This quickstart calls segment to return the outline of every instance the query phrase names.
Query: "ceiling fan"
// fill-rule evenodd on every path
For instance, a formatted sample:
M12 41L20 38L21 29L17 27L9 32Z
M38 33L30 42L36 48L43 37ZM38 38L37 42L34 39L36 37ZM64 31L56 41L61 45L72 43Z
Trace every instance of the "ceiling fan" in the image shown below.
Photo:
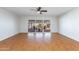
M43 12L47 12L47 10L43 10L42 7L39 7L35 9L37 13L42 14ZM33 8L32 10L34 10Z

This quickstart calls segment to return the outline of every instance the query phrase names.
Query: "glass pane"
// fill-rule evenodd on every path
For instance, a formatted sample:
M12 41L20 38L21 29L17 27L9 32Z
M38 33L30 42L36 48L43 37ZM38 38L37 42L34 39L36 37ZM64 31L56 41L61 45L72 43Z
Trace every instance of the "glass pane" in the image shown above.
M35 27L36 28L36 32L43 32L43 21L41 20L36 20Z
M44 20L44 32L50 32L50 20Z
M35 32L35 20L29 20L28 23L28 32Z

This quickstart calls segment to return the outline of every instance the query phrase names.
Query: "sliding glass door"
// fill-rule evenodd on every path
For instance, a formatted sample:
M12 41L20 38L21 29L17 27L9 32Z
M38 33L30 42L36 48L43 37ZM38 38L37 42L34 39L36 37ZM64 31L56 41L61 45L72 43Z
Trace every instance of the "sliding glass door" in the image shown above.
M28 23L28 32L50 32L50 20L29 20Z
M29 20L28 23L28 32L35 32L35 20Z
M36 30L34 31L39 32L43 32L43 21L41 20L36 20L36 25L35 23L36 27L35 25Z
M44 20L44 32L50 32L50 21L48 20Z

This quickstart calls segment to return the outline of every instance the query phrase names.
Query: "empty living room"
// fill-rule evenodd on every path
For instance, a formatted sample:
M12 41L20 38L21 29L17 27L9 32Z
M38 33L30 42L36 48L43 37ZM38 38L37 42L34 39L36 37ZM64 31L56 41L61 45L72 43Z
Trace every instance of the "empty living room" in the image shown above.
M79 8L77 7L0 7L0 51L79 51L79 25L78 27L79 23Z

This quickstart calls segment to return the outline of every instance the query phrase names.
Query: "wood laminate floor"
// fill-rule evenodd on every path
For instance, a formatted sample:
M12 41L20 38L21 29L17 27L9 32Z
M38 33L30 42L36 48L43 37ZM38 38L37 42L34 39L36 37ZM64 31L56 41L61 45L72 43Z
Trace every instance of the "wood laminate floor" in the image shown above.
M7 39L0 42L0 50L7 51L78 51L79 49L79 42L75 41L64 36L59 34L50 34L52 33L44 34L39 34L41 33L36 34L28 33L30 34L21 33L19 34L18 34L12 37Z

